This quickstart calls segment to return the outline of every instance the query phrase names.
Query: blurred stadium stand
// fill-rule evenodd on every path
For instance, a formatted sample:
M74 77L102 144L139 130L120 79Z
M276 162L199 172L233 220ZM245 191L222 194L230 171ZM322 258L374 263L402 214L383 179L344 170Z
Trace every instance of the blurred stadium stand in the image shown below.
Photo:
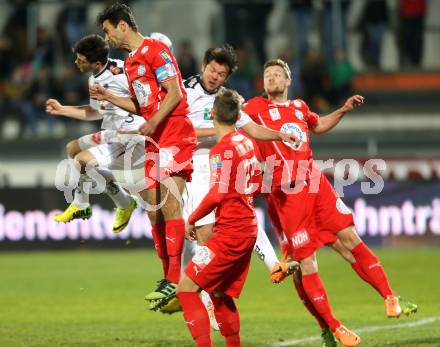
M205 49L229 41L236 47L241 65L236 74L230 79L230 85L247 97L262 93L261 65L263 59L282 57L292 66L294 78L291 96L305 98L313 109L323 115L335 108L347 94L354 92L365 96L367 103L343 120L330 134L312 137L312 147L317 160L353 158L362 163L370 158L384 158L389 167L382 175L387 179L407 181L418 180L432 181L440 178L440 16L440 0L427 1L427 10L423 22L423 44L420 64L408 64L403 58L398 44L402 28L399 13L400 0L386 0L389 15L382 34L380 53L376 64L366 60L369 45L365 46L365 28L361 25L367 1L325 0L301 1L289 0L158 0L142 1L127 1L132 7L142 33L162 32L172 38L177 57L184 41L186 59L200 63ZM113 1L85 1L17 0L0 2L0 137L0 189L17 188L53 187L57 165L65 156L65 146L68 141L99 129L99 122L85 123L64 119L54 119L44 113L44 100L48 97L55 97L67 103L88 103L87 80L74 66L70 46L80 35L102 31L95 24L96 14ZM306 32L307 54L299 54L304 33L296 28L299 3L310 3L310 31ZM328 36L333 35L333 55L342 50L341 58L326 58ZM342 91L335 90L336 81L343 79L347 84ZM339 68L354 70L346 76L338 75ZM440 196L438 185L434 185L433 196ZM333 25L329 31L324 24L333 19ZM119 52L112 52L115 57L124 56ZM347 30L342 24L346 17Z

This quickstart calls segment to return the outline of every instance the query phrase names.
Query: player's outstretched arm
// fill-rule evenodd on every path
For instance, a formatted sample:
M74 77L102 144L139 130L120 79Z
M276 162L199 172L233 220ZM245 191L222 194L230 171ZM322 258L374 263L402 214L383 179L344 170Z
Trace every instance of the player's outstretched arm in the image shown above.
M267 128L263 126L259 125L252 121L250 121L241 128L250 136L258 140L267 141L284 141L289 142L293 144L297 144L299 139L293 134L287 134Z
M364 98L360 95L354 95L346 100L345 104L342 107L327 115L319 118L317 123L315 127L310 130L314 133L319 134L326 133L338 124L340 120L344 117L346 113L351 112L355 107L359 106L364 103Z
M89 87L89 92L90 98L101 101L105 100L111 103L116 106L121 108L131 113L138 114L137 105L131 97L118 96L111 93L106 89L102 86L98 84L95 84Z
M48 99L46 102L46 112L53 116L64 116L70 118L81 120L85 120L90 121L102 119L102 115L98 112L88 105L74 106L66 106L62 105L55 99Z

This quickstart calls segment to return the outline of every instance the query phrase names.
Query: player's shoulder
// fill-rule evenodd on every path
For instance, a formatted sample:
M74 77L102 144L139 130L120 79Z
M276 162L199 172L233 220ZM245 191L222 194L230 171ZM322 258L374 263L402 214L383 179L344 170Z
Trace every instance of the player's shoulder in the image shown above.
M257 96L259 97L253 97L243 104L243 110L249 115L260 112L265 109L269 106L270 102L267 98L261 97Z
M290 104L294 107L297 108L308 109L308 107L307 103L303 100L299 98L298 99L290 100Z
M117 59L108 59L108 61L106 69L112 73L113 75L117 75L124 74L124 61Z
M196 89L197 86L200 86L200 79L199 75L195 75L188 78L183 81L184 87L187 89Z

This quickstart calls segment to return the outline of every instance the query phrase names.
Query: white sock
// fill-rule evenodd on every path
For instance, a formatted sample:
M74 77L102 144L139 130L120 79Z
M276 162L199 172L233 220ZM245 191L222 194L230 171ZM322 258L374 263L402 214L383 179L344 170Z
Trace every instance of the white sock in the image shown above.
M270 272L276 264L280 262L273 247L268 238L265 232L262 228L258 227L258 233L256 242L254 246L254 251L258 254L259 258L263 261L269 270Z
M89 196L90 195L85 192L83 187L86 182L87 184L92 181L91 180L86 174L81 174L77 188L75 188L74 197L74 198L73 202L75 206L81 209L84 209L88 207L90 203L89 202Z
M110 170L104 168L96 167L96 171L104 177L106 181L106 187L105 191L108 196L112 199L117 208L128 208L131 204L130 195L125 192L119 185L115 183L116 179Z

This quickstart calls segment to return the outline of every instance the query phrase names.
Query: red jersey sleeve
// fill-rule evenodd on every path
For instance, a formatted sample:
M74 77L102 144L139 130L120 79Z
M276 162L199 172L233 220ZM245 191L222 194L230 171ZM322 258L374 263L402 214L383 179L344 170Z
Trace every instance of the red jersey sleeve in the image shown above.
M175 60L171 53L166 45L156 40L150 47L148 56L150 66L155 75L158 82L160 83L177 77L178 74Z

